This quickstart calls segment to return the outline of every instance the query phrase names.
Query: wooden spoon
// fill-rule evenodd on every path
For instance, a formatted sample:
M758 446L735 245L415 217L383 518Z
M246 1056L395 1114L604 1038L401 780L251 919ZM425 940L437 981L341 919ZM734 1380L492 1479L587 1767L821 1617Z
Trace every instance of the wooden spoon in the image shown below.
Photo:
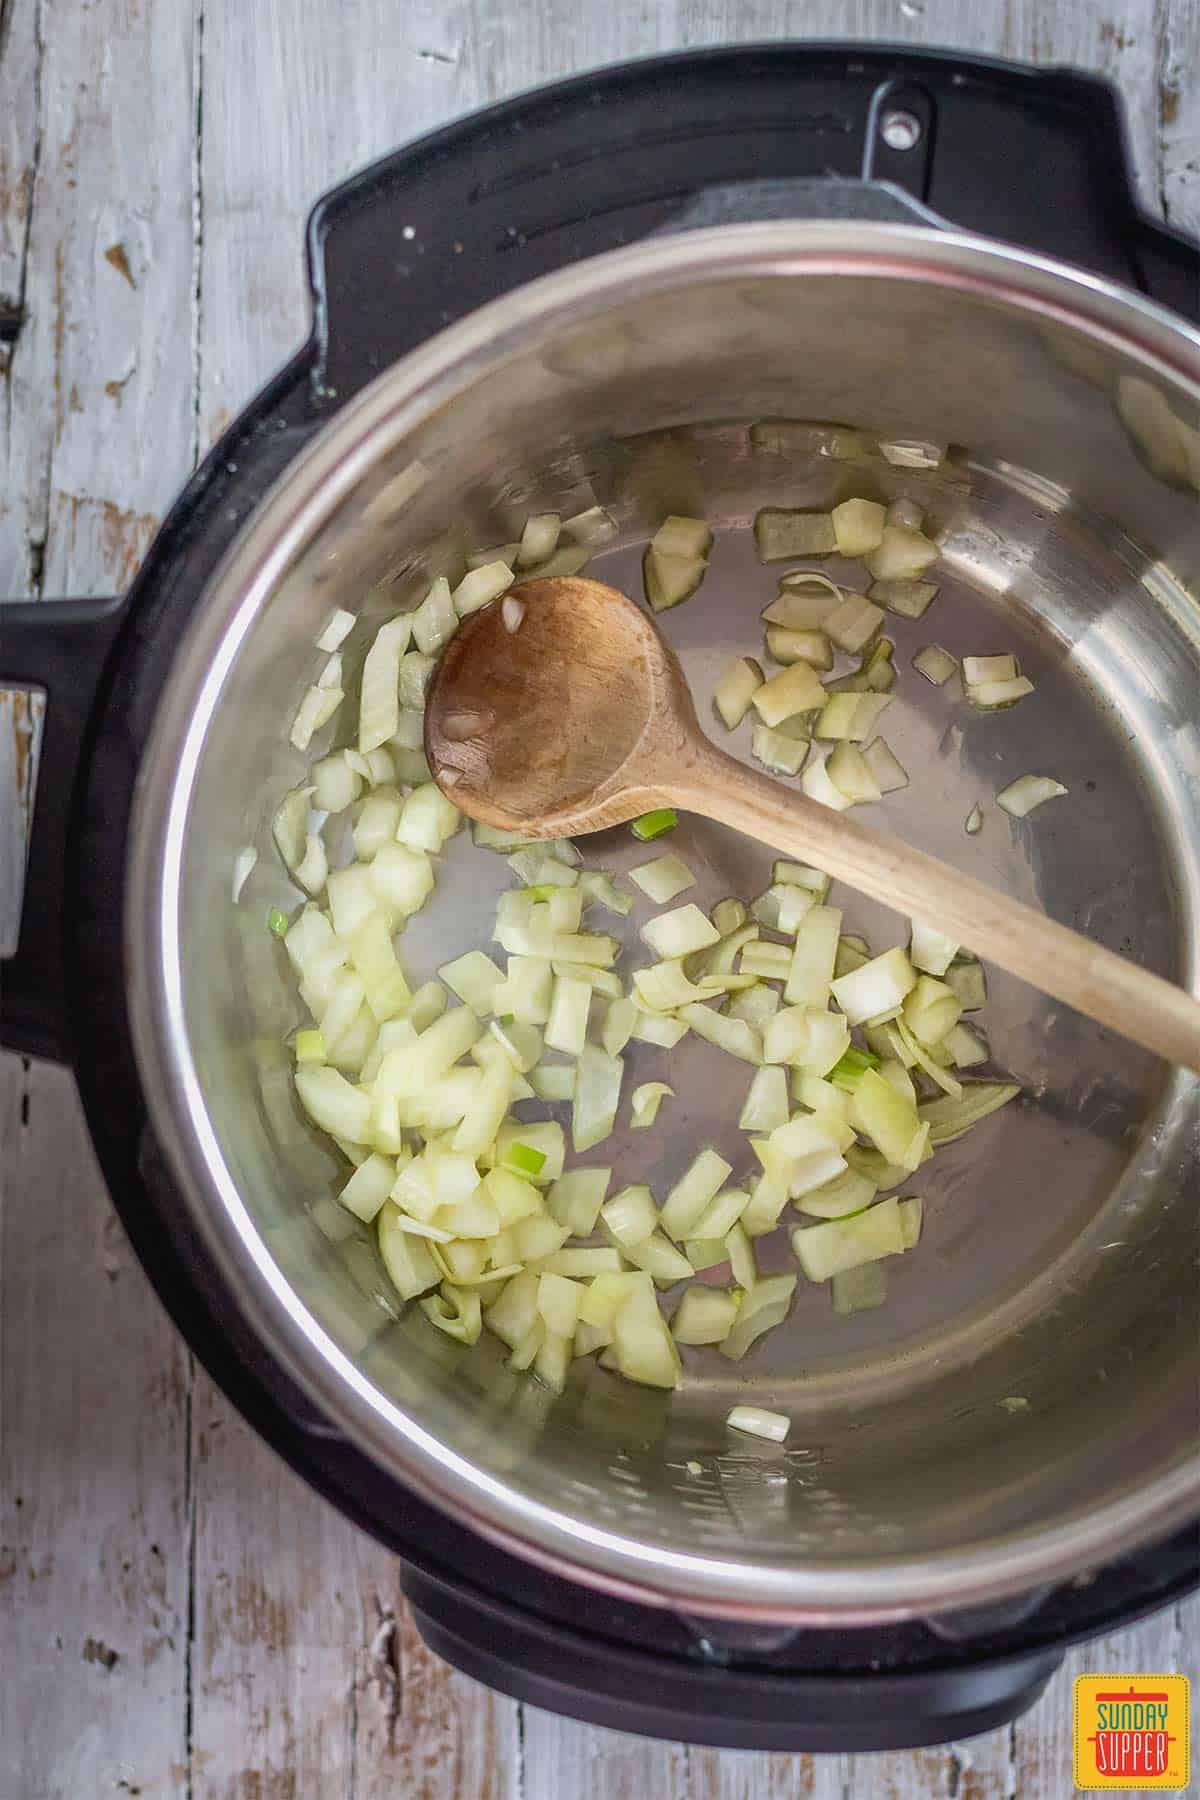
M674 805L708 816L825 871L903 914L918 917L1057 999L1174 1062L1200 1071L1200 1003L1182 990L965 874L741 764L714 746L700 729L683 671L649 618L619 591L591 579L560 577L530 580L467 620L449 644L431 685L424 728L427 756L438 783L458 808L488 824L538 837L574 836L623 823L659 806Z

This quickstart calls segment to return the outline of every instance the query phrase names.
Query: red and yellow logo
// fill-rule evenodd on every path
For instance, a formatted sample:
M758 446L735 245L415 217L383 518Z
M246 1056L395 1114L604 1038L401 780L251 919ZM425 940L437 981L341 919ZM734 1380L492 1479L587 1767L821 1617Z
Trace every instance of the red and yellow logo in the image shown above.
M1089 1675L1077 1677L1074 1686L1074 1777L1077 1790L1178 1790L1187 1786L1190 1778L1190 1699L1188 1678L1172 1675Z

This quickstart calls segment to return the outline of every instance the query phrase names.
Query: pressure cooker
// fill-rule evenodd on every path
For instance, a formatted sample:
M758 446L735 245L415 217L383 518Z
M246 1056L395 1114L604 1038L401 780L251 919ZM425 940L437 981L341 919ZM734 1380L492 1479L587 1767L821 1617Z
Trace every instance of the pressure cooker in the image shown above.
M1196 986L1200 845L1200 248L1138 211L1116 94L1094 78L904 48L777 44L663 57L582 76L492 108L390 155L319 201L309 224L312 335L228 430L179 497L124 597L0 610L0 680L47 697L20 930L0 991L4 1043L72 1063L112 1198L152 1282L195 1352L245 1416L316 1489L398 1555L419 1630L448 1661L509 1694L598 1723L695 1742L818 1751L912 1746L989 1729L1033 1702L1071 1644L1171 1602L1197 1580L1197 1083L1012 981L993 983L994 1034L1025 1092L979 1146L956 1145L928 1209L928 1242L888 1307L844 1321L807 1304L738 1366L697 1365L670 1395L577 1363L561 1396L508 1368L494 1339L467 1349L394 1304L371 1238L334 1204L338 1161L301 1119L282 1048L295 1004L266 912L296 899L268 838L271 812L304 768L286 729L332 606L380 619L470 548L512 538L528 512L606 508L619 530L594 572L636 592L638 550L666 511L703 514L719 531L705 592L669 619L671 642L697 680L743 644L764 600L748 525L761 505L829 505L844 477L826 426L957 447L913 480L943 542L939 632L951 649L1018 645L1043 701L1005 741L960 730L915 697L899 754L914 774L889 823L1161 973ZM1072 797L1045 831L963 836L971 796L1051 757ZM680 1050L679 1107L661 1139L664 1167L719 1130L726 1097ZM679 846L729 892L753 892L762 853L716 826L685 820ZM469 865L412 948L434 964L442 933L484 941L495 895ZM731 1444L724 1417L742 1399L763 1399L793 1419L786 1445ZM230 874L244 845L263 849L236 906Z

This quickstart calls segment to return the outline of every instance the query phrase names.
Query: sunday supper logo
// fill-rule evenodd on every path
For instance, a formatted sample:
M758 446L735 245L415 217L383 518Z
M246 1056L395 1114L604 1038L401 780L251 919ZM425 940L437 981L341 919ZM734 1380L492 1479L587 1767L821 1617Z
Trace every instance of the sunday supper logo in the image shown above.
M1074 1777L1077 1790L1179 1790L1187 1786L1190 1776L1190 1696L1188 1679L1182 1675L1087 1675L1076 1678L1074 1689Z

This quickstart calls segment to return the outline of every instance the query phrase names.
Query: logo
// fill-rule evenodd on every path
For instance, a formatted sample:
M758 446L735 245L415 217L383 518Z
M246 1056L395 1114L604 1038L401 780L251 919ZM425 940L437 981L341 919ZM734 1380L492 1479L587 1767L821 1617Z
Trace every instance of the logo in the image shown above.
M1113 1790L1167 1791L1185 1788L1190 1780L1190 1699L1188 1678L1172 1675L1088 1675L1077 1677L1074 1684L1074 1777L1077 1790Z

